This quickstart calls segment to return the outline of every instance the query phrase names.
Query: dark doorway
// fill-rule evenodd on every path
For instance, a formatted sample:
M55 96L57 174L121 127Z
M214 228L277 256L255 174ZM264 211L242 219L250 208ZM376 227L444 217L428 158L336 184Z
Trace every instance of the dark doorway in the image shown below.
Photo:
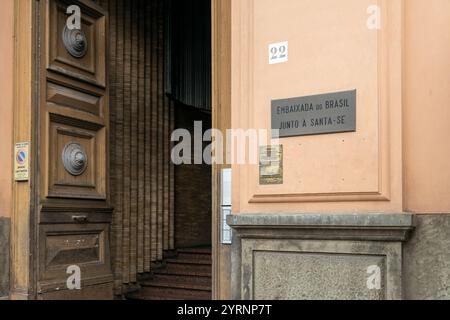
M201 128L202 134L211 128L211 84L212 80L211 67L211 0L168 0L167 5L166 32L166 89L169 96L175 103L175 129L187 129L194 140L195 132L194 124ZM192 140L192 158L190 164L185 164L175 167L175 244L177 248L196 247L211 247L211 226L212 220L211 167L205 164L194 164L194 151L195 144Z
M212 181L211 168L208 164L195 165L184 164L175 167L175 242L176 248L211 247L212 203L211 204L212 194L211 180ZM194 137L194 123L202 124L203 133L211 128L211 114L200 109L176 103L175 108L175 122L176 128L183 129L187 129Z

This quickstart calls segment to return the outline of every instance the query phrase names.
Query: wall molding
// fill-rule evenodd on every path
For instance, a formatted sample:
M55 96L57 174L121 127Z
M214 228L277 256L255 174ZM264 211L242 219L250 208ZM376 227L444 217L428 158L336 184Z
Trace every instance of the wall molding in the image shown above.
M390 1L384 0L379 0L378 3L382 9L382 16L383 26L378 35L378 93L379 104L378 108L379 144L378 161L379 165L378 184L375 190L359 190L330 193L284 193L266 192L267 188L257 185L258 167L247 165L235 170L235 180L241 185L247 186L247 190L241 190L241 202L250 204L277 203L360 202L388 202L398 198L397 184L393 195L393 179L398 180L396 174L402 170L397 170L401 163L401 155L397 149L399 132L401 137L401 123L393 123L392 119L401 119L401 99L397 100L397 94L401 88L401 52L403 8L403 0ZM241 110L238 115L233 115L233 127L244 128L255 128L254 117L251 112L255 103L254 88L257 79L254 78L255 50L254 46L255 20L254 14L257 3L253 0L247 0L236 3L234 26L239 29L239 34L235 31L233 35L234 53L234 60L233 72L235 81L233 88L234 110Z

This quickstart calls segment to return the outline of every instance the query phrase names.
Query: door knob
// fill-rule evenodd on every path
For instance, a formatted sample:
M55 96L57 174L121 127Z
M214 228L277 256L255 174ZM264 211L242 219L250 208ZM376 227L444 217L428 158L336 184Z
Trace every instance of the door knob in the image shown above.
M67 50L73 57L78 58L82 58L86 55L88 48L88 44L86 36L84 32L80 29L76 29L70 30L66 25L63 31L63 41L65 46Z
M64 166L67 172L74 176L79 176L84 173L88 166L88 158L86 153L80 144L76 143L70 143L65 146L63 151L62 158Z

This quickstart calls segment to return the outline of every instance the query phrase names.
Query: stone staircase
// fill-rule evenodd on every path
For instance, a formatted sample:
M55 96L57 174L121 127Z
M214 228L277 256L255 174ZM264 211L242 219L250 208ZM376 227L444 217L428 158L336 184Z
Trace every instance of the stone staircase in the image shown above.
M140 282L141 289L126 296L130 300L211 300L212 296L212 280L211 276L212 270L211 248L195 248L193 249L181 249L169 255L160 268L156 269L152 275L146 280Z

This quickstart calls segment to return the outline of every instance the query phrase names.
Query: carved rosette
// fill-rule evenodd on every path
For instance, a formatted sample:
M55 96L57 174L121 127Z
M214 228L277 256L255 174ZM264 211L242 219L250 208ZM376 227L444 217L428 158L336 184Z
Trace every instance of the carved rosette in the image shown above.
M70 143L65 146L62 154L62 158L64 166L67 172L74 176L79 176L83 174L86 170L88 166L88 158L86 153L80 144L76 143Z
M85 34L82 30L76 29L70 30L66 25L63 32L63 41L65 46L67 50L73 57L78 58L83 58L86 54L88 50L88 44L87 39Z

